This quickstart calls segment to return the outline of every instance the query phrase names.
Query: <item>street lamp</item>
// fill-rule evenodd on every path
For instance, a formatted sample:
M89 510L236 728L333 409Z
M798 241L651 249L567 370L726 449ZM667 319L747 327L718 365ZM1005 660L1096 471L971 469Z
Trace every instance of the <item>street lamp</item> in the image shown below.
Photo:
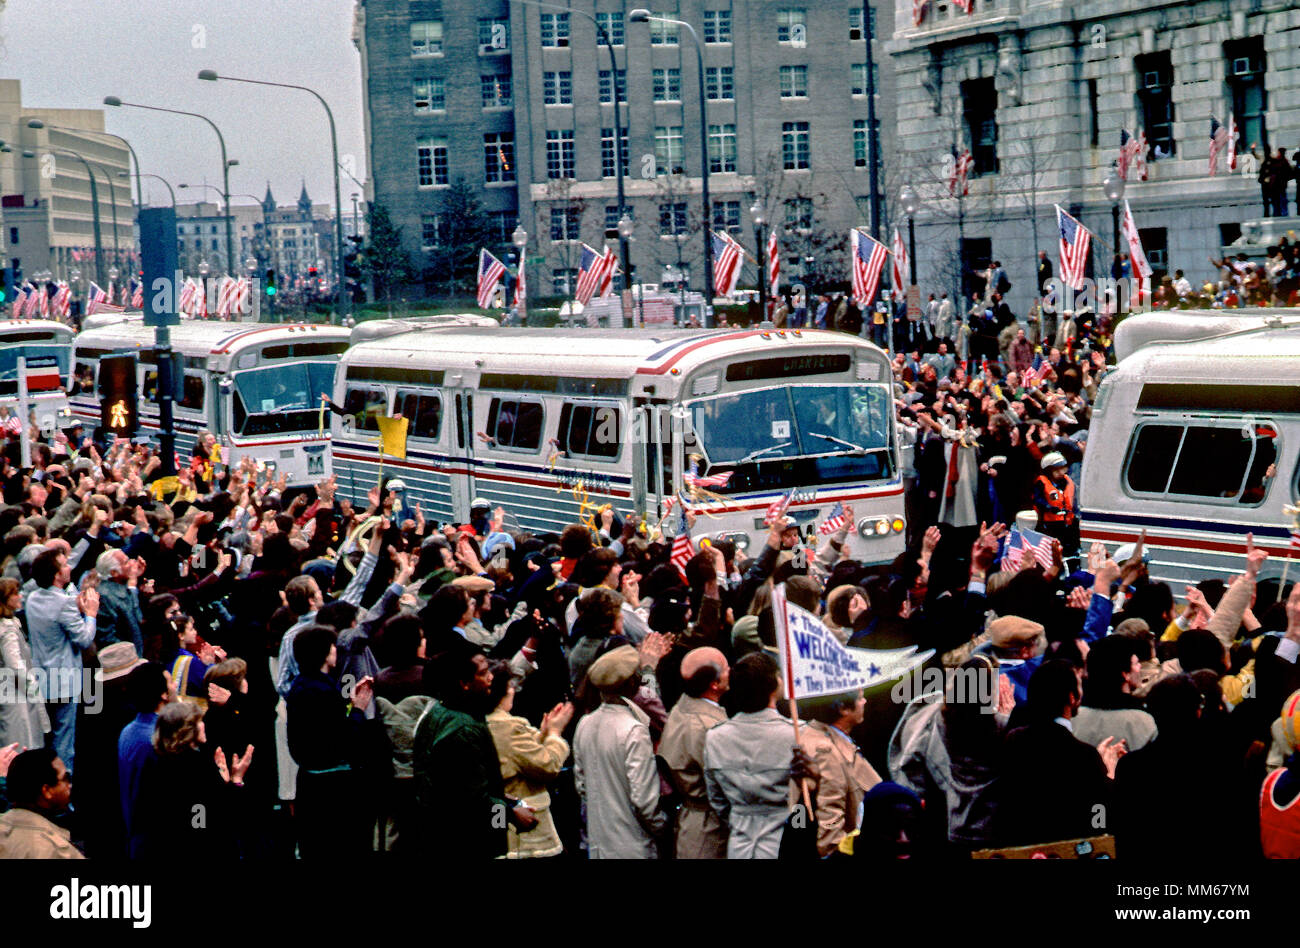
M635 223L625 209L616 225L619 236L622 253L623 271L623 288L624 298L636 304L638 308L639 319L634 319L633 323L644 327L644 302L643 293L638 293L633 297L633 276L630 260L630 243L633 239ZM625 315L632 316L631 312Z
M153 173L138 173L137 178L148 178L155 179L163 183L167 187L173 209L174 211L176 204L175 193L173 188L169 181L161 176ZM129 172L119 172L118 177L129 177Z
M756 246L759 260L758 267L758 286L761 320L766 320L768 311L767 286L767 275L765 263L765 228L766 220L762 203L756 200L750 209L751 218L755 229Z
M517 248L518 264L517 280L523 281L522 292L518 292L519 300L517 310L517 315L520 325L525 325L527 320L527 284L525 272L526 262L525 254L527 245L528 235L520 223L513 232L511 238L512 243Z
M635 9L629 13L628 20L632 23L662 22L684 27L692 37L697 55L700 121L703 222L704 240L704 278L705 296L703 310L703 325L712 329L713 323L712 305L714 294L713 271L713 245L711 204L709 190L710 173L708 140L707 107L703 53L703 45L695 29L684 20L655 16L645 9Z
M95 262L96 282L101 285L104 281L102 237L100 219L98 195L96 180L90 165L85 158L76 152L65 148L58 148L54 151L61 151L74 157L81 162L86 171L89 180L92 209L92 227L95 246ZM22 152L24 158L35 158L37 153L29 149Z
M917 267L915 237L914 220L915 215L921 204L920 196L910 184L902 188L899 195L899 202L904 213L908 218L910 282L912 286L917 286Z
M1104 192L1112 204L1112 216L1113 254L1118 254L1120 245L1119 202L1123 199L1126 183L1123 177L1119 175L1117 169L1112 167L1102 182Z
M335 232L336 239L335 258L338 277L336 281L336 306L340 325L347 310L342 277L344 262L341 194L339 172L339 155L335 120L329 105L319 93L309 87L285 83L220 75L215 70L205 69L198 72L198 79L206 81L223 80L298 90L308 92L318 100L327 113L332 149L332 164L335 210Z
M106 96L103 100L103 104L112 107L132 107L199 118L208 123L217 135L220 147L224 186L223 191L225 208L229 208L229 169L232 165L227 155L224 137L215 123L210 119L198 113L126 102L116 96ZM227 264L228 272L234 273L233 241L231 220L227 212L225 223Z

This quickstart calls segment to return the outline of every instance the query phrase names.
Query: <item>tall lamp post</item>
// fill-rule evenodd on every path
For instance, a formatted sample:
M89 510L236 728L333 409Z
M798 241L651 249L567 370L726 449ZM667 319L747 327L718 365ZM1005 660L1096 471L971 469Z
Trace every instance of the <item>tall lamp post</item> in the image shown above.
M325 110L328 120L332 150L332 163L335 215L335 263L336 269L335 292L338 323L343 324L347 309L346 295L343 291L343 278L344 260L341 194L339 172L339 158L336 127L333 114L327 101L315 90L305 86L261 80L220 75L215 70L205 69L198 72L198 78L207 81L223 80L298 90L310 93L317 99Z
M630 253L630 243L633 238L634 228L634 220L624 211L617 224L620 244L623 249L623 293L629 304L624 307L625 311L630 310L631 303L635 303L639 309L639 318L633 317L634 323L644 327L644 304L643 293L638 293L633 299L633 272L629 261ZM633 315L630 311L625 314L625 318Z
M758 289L761 314L760 321L767 319L767 282L765 240L765 228L766 220L762 203L756 200L750 209L751 218L754 225L757 251L758 255Z
M1120 177L1116 169L1112 168L1103 180L1102 186L1107 198L1111 201L1112 221L1112 254L1118 254L1120 243L1120 202L1124 197L1126 183L1124 178Z
M519 301L517 315L520 325L526 325L527 317L527 283L525 274L526 260L526 251L528 235L520 223L512 233L511 240L517 251L518 261L518 270L517 279L522 279L524 283L523 292L519 294Z
M210 119L202 114L123 101L118 96L106 96L103 101L104 105L114 107L132 107L198 118L208 123L217 135L220 147L223 176L223 191L225 207L229 208L229 168L233 165L228 158L224 137L216 124ZM233 274L235 269L231 220L227 212L225 223L226 240L227 272Z
M172 186L168 180L159 175L151 173L139 173L137 177L155 179L163 183L167 188L173 209L175 209L176 203L175 192ZM124 177L130 174L127 172L119 172L119 177Z
M704 242L704 278L705 296L703 310L703 325L708 328L713 327L713 314L712 307L714 295L712 218L709 185L710 176L708 139L707 108L703 51L703 45L695 29L684 20L655 16L645 9L634 9L628 15L629 22L636 23L660 22L684 27L692 37L697 55L700 123L703 222Z
M908 220L909 255L910 271L910 286L917 286L917 265L914 220L915 215L920 206L920 198L917 192L909 185L905 185L901 190L899 196L900 205Z

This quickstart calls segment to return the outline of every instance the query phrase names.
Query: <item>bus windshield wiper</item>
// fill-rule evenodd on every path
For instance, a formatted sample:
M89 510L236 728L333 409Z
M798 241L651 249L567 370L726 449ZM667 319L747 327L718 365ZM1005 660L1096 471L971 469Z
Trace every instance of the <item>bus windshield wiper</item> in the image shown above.
M811 436L822 438L850 449L851 452L858 455L866 455L867 449L861 446L848 441L822 432L811 431L807 433Z
M737 464L742 464L755 459L763 455L778 451L790 446L793 442L788 442L765 448L759 449L750 453L738 461Z

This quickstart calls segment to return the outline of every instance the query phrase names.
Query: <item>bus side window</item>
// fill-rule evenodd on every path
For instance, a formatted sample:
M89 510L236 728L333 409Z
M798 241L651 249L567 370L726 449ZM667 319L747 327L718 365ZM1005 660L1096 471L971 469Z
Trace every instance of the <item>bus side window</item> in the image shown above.
M203 376L186 373L183 377L183 397L180 403L180 407L197 412L202 412L204 404L205 382Z
M1254 429L1254 455L1239 502L1243 504L1258 504L1263 502L1267 495L1272 478L1268 475L1271 467L1276 475L1277 448L1276 443L1277 431L1269 425L1256 425Z
M70 390L70 394L94 394L94 367L91 363L78 361L75 365L72 383Z
M619 428L620 421L617 407L576 404L566 402L562 408L557 437L561 447L567 454L597 458L617 458L621 444Z
M1148 424L1139 428L1135 434L1126 473L1128 487L1135 492L1163 494L1166 490L1183 435L1183 426Z
M402 394L398 403L398 407L402 415L409 419L409 435L416 437L435 439L439 436L440 430L442 409L440 396L433 394L421 394L408 392Z
M350 388L346 391L343 407L344 411L353 418L354 431L378 431L377 417L386 413L387 398L383 389Z
M539 402L508 400L493 397L489 406L487 421L488 432L493 438L497 448L516 448L535 452L540 445L544 419L543 405Z
M1243 437L1239 427L1220 428L1188 426L1169 489L1170 494L1225 498L1239 498L1252 450L1252 439Z

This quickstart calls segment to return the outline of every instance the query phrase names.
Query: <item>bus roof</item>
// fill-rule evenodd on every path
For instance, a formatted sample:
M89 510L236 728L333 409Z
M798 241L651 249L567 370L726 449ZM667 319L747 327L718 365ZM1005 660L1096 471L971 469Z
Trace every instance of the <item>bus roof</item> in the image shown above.
M171 344L174 350L193 356L226 356L246 345L311 338L348 340L351 331L347 328L321 325L237 323L218 321L184 321L179 325L171 327ZM155 335L154 328L137 323L126 323L83 331L75 340L78 347L90 346L109 349L139 349L153 347Z
M1300 321L1262 320L1244 320L1236 330L1186 341L1167 341L1159 345L1148 345L1135 352L1119 365L1118 375L1142 381L1197 382L1215 381L1239 385L1263 382L1300 382Z
M503 327L461 330L448 328L430 332L415 331L354 344L342 359L345 364L424 368L442 368L517 373L560 374L571 377L636 377L652 383L657 378L682 378L705 363L736 356L784 355L800 349L828 347L854 349L875 355L883 365L888 357L868 341L843 333L821 330L713 329L661 329L525 328Z
M36 331L52 331L54 335L64 337L65 341L70 341L74 333L72 328L63 323L50 319L23 319L0 319L0 337Z
M1300 317L1300 311L1274 308L1243 308L1228 310L1165 310L1133 315L1121 321L1116 329L1114 344L1117 361L1123 361L1140 348L1157 343L1182 342L1211 338L1227 334L1260 329L1287 319Z

